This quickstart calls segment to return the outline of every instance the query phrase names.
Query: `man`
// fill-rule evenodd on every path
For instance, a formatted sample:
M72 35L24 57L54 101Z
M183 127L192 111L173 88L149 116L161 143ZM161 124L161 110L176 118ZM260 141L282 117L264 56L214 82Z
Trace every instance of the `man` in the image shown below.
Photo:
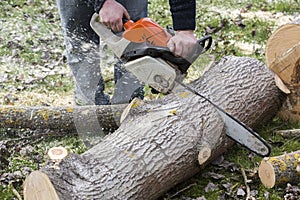
M100 68L99 47L99 39L89 25L91 17L95 11L99 13L102 23L116 33L122 31L122 19L130 19L134 21L147 16L147 0L57 0L66 46L68 64L72 71L75 81L75 101L77 105L103 105L113 103L127 103L135 97L142 98L144 94L143 89L143 85L134 77L126 72L122 66L121 62L117 63L114 68L114 77L116 85L114 95L111 100L104 92L104 83ZM169 49L177 56L187 56L197 41L194 34L195 24L195 0L169 0L172 14L174 30L176 30L176 35L169 40L168 45Z
M169 0L170 5L172 14L173 22L173 28L177 31L175 36L171 38L168 43L168 47L174 54L178 56L187 57L189 53L193 48L197 40L194 34L195 24L195 13L196 11L195 0ZM102 23L116 32L122 31L123 24L121 19L125 18L129 20L131 15L127 11L121 4L114 0L97 0L95 8L101 12L99 12L100 18ZM131 0L127 2L131 4Z

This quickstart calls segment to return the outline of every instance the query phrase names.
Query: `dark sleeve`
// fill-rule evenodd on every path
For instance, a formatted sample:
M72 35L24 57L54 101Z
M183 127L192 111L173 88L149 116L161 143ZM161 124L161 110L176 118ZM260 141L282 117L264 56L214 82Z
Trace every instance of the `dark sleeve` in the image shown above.
M99 12L103 5L105 1L106 0L87 0L87 4L90 6L93 6L96 13L100 13Z
M196 18L195 20L196 14L196 1L194 0L169 0L170 8L172 16L174 30L195 30L196 24Z

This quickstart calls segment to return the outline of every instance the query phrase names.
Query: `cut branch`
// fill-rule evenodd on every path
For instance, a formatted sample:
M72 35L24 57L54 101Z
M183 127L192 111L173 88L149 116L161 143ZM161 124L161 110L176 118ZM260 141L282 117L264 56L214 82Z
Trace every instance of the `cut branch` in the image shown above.
M300 129L292 129L288 130L280 130L276 131L276 135L277 134L283 137L284 138L293 138L300 137Z
M244 183L246 188L246 192L247 196L246 195L246 200L250 200L251 196L250 188L248 184L248 181L246 173L244 168L241 168L241 172L244 180Z
M266 158L261 161L259 168L259 176L261 181L264 186L268 188L272 188L276 185L280 185L288 183L295 184L293 183L298 184L299 183L300 175L300 151L290 153L275 157Z

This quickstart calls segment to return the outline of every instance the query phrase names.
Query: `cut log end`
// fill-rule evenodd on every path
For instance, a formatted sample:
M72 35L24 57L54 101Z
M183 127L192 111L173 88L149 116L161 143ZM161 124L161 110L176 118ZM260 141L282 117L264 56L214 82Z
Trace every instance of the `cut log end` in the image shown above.
M59 200L59 198L50 180L47 175L39 171L33 171L26 179L24 185L24 200L50 200L48 199L55 200Z
M296 44L300 42L299 33L300 29L300 25L296 23L290 23L292 24L287 24L280 27L270 36L267 42L266 49L266 58L267 66L270 66L278 56L280 56L286 52L290 49Z
M268 188L272 188L276 185L282 185L288 183L295 184L299 183L300 175L299 170L300 172L300 151L295 151L297 152L286 153L282 155L274 157L266 158L265 159L261 161L259 168L259 176L261 180L262 184Z
M270 163L265 159L263 160L262 160L259 167L259 172L258 170L259 177L262 183L265 187L270 188L274 187L275 183L276 175L275 177L275 172L274 168L271 163Z
M269 68L273 71L280 77L284 84L286 84L289 89L292 89L295 84L299 84L299 70L300 50L300 42L299 42L285 52L282 53L282 55L278 55L274 60L269 66Z
M68 151L63 147L52 147L50 150L49 148L48 155L51 160L60 161L65 158L68 154Z
M142 100L138 98L134 98L130 103L128 106L127 104L127 106L122 113L120 119L120 124L122 123L130 112L131 109L142 105L144 104L143 100Z
M288 94L286 101L283 105L279 115L283 119L291 121L300 121L300 104L299 100L300 78L300 39L299 35L300 31L300 27L299 18L291 23L282 26L277 29L270 37L267 42L266 49L266 59L267 65L275 74L275 82L278 88L285 93Z
M283 92L286 94L290 94L291 92L283 82L277 74L276 73L274 77L276 86Z
M206 146L203 146L200 150L198 154L198 162L201 166L202 165L211 157L211 149L208 145L204 145Z

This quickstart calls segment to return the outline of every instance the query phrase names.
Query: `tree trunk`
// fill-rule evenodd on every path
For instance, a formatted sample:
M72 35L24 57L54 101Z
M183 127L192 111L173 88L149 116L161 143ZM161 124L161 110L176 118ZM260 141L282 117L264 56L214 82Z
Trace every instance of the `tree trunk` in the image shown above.
M278 80L278 85L280 89L289 94L280 112L280 116L285 119L300 122L300 60L300 17L291 23L282 26L277 29L271 36L268 40L266 48L266 58L267 64L270 69L275 72L277 76L276 80Z
M98 144L81 155L71 155L60 162L60 169L56 169L46 166L40 170L48 176L61 200L62 199L156 199L177 184L191 177L197 173L206 165L215 158L226 151L233 143L224 133L224 123L213 106L202 98L183 91L181 93L168 95L163 98L132 107L119 128L112 134L107 136ZM255 59L243 57L225 57L216 65L210 68L201 78L190 84L193 88L254 129L273 117L281 105L281 94L275 85L273 79L273 73L263 64ZM25 188L32 183L26 182Z
M275 185L279 185L289 183L294 184L298 184L300 179L300 151L290 153L275 157L266 158L261 161L259 168L259 176L261 181L265 187L270 188L274 187Z
M40 129L41 130L46 130L48 129L66 133L76 133L78 128L86 127L88 130L89 122L93 122L98 121L97 131L102 128L107 131L111 131L112 132L117 129L120 122L120 117L122 113L126 106L126 104L119 104L121 105L101 106L87 106L65 107L20 107L6 106L0 107L0 128L17 128L15 129L27 128L34 130ZM85 122L83 127L82 122Z

